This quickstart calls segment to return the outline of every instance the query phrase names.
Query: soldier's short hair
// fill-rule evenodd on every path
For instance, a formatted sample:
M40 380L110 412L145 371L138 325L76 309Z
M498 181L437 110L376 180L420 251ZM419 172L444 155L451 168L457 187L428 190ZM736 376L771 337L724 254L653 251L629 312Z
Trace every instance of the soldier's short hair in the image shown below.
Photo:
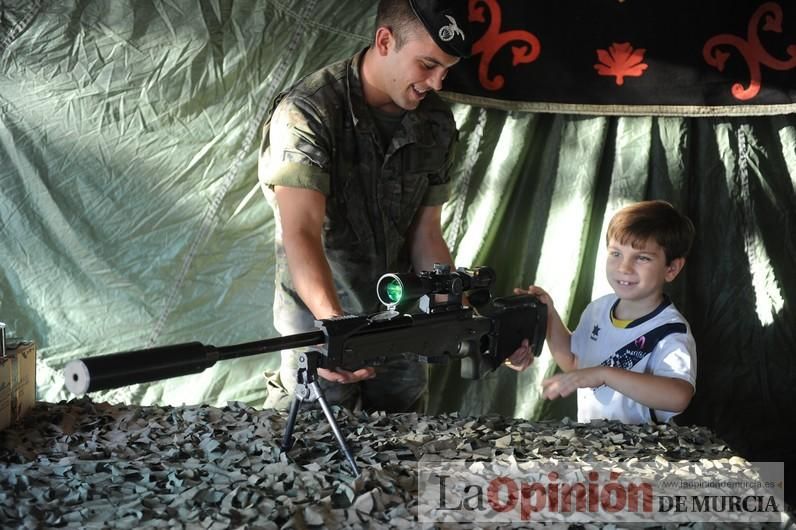
M668 202L661 200L650 200L632 204L621 209L611 219L606 234L606 245L613 239L622 245L629 244L635 248L641 247L646 242L651 240L656 242L665 252L667 264L674 259L687 256L693 242L695 231L694 226L690 219L678 211Z
M383 26L391 30L396 42L396 49L400 49L411 37L417 35L417 32L426 31L422 23L417 17L408 0L381 0L378 6L376 20L376 29Z

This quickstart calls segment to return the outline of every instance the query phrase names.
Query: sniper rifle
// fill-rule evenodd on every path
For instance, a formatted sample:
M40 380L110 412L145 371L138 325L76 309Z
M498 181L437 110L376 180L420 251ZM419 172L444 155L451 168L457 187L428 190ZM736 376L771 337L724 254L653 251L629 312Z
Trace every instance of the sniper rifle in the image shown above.
M451 271L448 265L435 264L433 270L419 273L387 273L377 282L377 296L387 310L369 315L349 315L317 320L315 331L221 347L194 342L107 354L72 361L65 366L65 387L75 395L202 372L220 361L289 349L310 347L299 355L297 383L282 442L282 449L287 452L294 443L293 432L297 415L303 401L318 401L354 474L358 475L358 469L318 383L317 368L354 370L366 366L377 366L395 358L417 359L422 362L445 363L452 359L459 359L462 378L476 379L500 366L527 338L535 356L540 354L546 333L547 309L535 296L517 295L491 299L490 288L495 278L494 271L487 267ZM402 312L416 302L420 311L411 314Z

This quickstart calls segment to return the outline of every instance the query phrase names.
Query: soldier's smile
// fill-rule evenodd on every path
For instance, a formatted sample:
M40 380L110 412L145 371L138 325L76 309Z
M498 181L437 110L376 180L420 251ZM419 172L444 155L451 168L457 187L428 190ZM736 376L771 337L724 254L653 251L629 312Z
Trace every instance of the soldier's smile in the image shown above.
M428 91L428 89L424 90L418 90L418 88L414 85L410 87L412 91L417 99L422 100L425 96Z

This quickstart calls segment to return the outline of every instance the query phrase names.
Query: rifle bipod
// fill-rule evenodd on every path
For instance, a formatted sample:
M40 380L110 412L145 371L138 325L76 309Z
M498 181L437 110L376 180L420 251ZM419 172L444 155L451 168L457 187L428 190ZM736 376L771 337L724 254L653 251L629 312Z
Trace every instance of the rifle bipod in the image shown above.
M317 361L320 354L316 351L310 351L299 354L298 365L297 382L287 421L281 446L283 452L290 451L295 441L293 434L298 413L303 401L313 402L317 400L320 405L341 450L349 464L355 477L360 474L352 454L347 446L337 423L318 383L317 366Z

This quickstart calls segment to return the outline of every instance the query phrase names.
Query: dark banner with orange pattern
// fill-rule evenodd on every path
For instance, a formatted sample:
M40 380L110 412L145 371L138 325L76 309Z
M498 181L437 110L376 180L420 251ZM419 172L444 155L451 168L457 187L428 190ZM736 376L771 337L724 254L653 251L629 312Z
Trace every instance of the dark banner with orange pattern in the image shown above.
M445 82L445 91L454 100L508 109L559 112L671 115L747 115L796 112L796 1L710 0L561 0L547 1L523 0L467 0L473 40L472 56L453 68Z

